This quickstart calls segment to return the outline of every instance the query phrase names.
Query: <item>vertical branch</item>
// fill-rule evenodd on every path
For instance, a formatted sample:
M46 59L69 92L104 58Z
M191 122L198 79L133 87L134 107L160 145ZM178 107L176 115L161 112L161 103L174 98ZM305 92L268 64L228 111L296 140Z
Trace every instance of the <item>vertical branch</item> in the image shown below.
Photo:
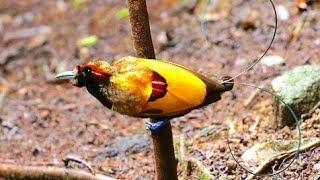
M173 180L177 179L177 160L175 159L174 152L171 125L169 121L168 124L156 132L152 132L153 145L154 151L154 155L156 163L156 178L159 180Z
M151 59L155 59L155 55L152 42L149 24L148 15L146 4L146 0L128 0L130 20L132 31L133 39L137 57L147 58ZM169 121L169 123L156 132L151 132L152 136L153 144L154 154L156 165L156 179L160 180L177 179L177 169L176 171L177 162L174 156L173 140L172 135L171 125Z
M137 57L139 57L151 59L155 59L155 55L151 36L147 9L145 0L128 0L129 10L131 29L132 27L132 33L134 45L136 52Z

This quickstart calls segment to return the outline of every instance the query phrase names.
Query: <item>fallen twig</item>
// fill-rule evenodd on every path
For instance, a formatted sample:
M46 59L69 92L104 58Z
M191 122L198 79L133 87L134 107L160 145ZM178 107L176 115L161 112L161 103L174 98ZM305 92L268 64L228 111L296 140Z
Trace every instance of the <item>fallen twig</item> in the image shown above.
M304 114L301 115L301 119L305 119L310 118L315 111L320 107L320 100L308 113Z
M184 135L180 135L180 151L181 159L184 159L185 157L185 148L184 139Z
M261 165L257 167L255 171L253 171L254 174L258 174L262 172L273 163L278 160L281 159L290 157L294 155L296 151L296 149L294 149L274 155L268 159L264 161ZM320 146L320 139L316 139L315 141L312 141L300 147L300 148L299 152L303 152L313 147L315 147ZM254 175L252 174L246 179L249 180L253 179Z
M302 31L306 21L307 21L308 15L307 11L299 22L297 22L297 23L290 34L287 42L285 46L286 49L289 49L290 45L294 42L296 42L299 38L299 36L301 32ZM287 59L287 58L283 58L286 59ZM288 51L287 53L289 53ZM287 57L287 55L285 56Z
M260 90L258 89L257 89L253 91L249 97L244 103L244 107L246 107L251 104L251 103L258 94L259 94Z
M50 26L38 26L40 27L35 27L23 29L19 31L13 32L9 32L4 35L4 41L8 42L8 41L20 39L27 38L41 34L49 34L53 31L52 30Z
M113 180L115 179L101 174L95 174L95 175L82 170L69 169L65 168L56 167L36 166L25 166L21 165L5 164L0 164L0 180L1 178L8 179L31 179L35 180L39 179L43 180L48 179L66 179L70 180L71 179L75 180L79 179L84 180Z
M252 132L255 130L259 123L260 119L260 117L258 116L255 118L254 119L255 121L253 125L250 126L249 131Z
M65 165L65 167L68 167L68 165L70 161L74 161L74 162L82 164L89 169L89 170L92 174L96 174L95 170L92 167L90 163L83 159L80 155L74 154L69 154L63 158L63 161Z

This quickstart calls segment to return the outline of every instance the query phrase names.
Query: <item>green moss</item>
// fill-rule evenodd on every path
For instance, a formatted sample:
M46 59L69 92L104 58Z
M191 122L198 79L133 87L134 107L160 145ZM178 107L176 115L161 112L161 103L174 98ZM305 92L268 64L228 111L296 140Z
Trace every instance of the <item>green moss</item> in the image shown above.
M180 146L179 148L180 144L180 139L176 137L174 138L173 139L173 143L175 156L178 160L182 160L181 159Z
M181 158L180 142L180 138L179 137L175 137L174 139L173 137L173 142L175 157L179 160L181 160L182 156ZM187 140L185 140L184 153L187 156L190 152L190 150L187 145L188 144Z
M320 97L320 66L304 65L306 66L300 66L293 69L287 72L273 80L271 84L274 92L278 96L292 108L298 117L303 114L307 112L319 101ZM288 119L288 121L292 121L291 115L283 105L278 106L281 118L282 119Z
M210 177L206 174L203 172L198 172L199 179L202 180L210 180Z
M80 46L89 47L93 46L94 45L98 42L98 37L95 35L90 35L90 36L80 39L78 42Z
M128 8L123 8L119 10L115 13L116 20L117 19L119 20L125 17L129 16L129 12Z
M306 65L305 66L301 66L297 67L292 70L285 73L281 76L273 80L272 83L273 90L277 93L277 95L281 97L285 102L290 103L296 99L306 91L306 90L310 93L316 93L314 88L311 88L313 84L320 80L320 66L316 66Z

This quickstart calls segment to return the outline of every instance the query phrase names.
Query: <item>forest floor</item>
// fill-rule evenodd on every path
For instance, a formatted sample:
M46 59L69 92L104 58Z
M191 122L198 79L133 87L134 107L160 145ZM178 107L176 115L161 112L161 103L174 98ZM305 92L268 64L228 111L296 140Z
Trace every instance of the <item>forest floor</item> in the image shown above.
M51 1L31 0L27 1L9 0L0 0L0 163L37 166L50 166L65 167L62 160L69 154L75 154L80 156L93 166L96 172L120 179L153 179L155 171L150 133L146 128L144 120L121 115L104 107L83 88L77 88L64 81L55 81L55 75L61 71L70 70L89 59L102 59L111 62L125 56L134 55L129 19L126 14L126 1L82 1L78 0L68 1L59 0ZM235 76L247 68L264 52L271 40L274 24L274 16L270 2L266 0L252 1L233 0L223 1L214 1L209 7L205 16L205 32L201 31L202 6L200 2L197 6L171 1L154 1L148 1L149 15L153 40L157 59L168 60L217 77L225 75ZM249 87L235 85L232 91L225 93L220 101L203 109L195 110L185 116L172 120L176 154L179 159L178 170L180 179L194 179L205 178L206 173L199 173L200 166L214 177L228 179L244 179L250 175L234 162L227 145L227 138L235 155L245 167L253 171L259 164L245 163L241 160L241 155L253 146L269 141L297 142L297 130L296 126L281 128L275 127L274 122L277 115L274 110L274 101L270 96ZM316 1L308 6L308 10L299 12L293 0L276 0L275 4L280 18L278 31L274 42L267 56L277 56L283 59L282 63L269 66L261 63L234 81L255 84L260 87L269 88L273 78L294 67L307 64L320 64L320 3ZM320 175L320 145L315 145L300 154L296 161L285 171L274 177L288 179L317 179ZM301 122L302 138L306 140L320 139L320 108ZM289 157L272 164L264 171L268 173L284 168L291 161ZM95 34L99 40L90 47L82 47L78 40ZM80 165L80 169L87 169ZM204 38L206 33L208 41Z

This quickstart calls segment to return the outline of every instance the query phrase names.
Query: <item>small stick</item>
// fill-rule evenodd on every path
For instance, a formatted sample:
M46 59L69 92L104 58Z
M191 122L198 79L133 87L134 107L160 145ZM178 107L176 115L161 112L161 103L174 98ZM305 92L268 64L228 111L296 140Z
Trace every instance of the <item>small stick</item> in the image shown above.
M301 115L301 119L305 119L310 118L315 111L320 107L320 100L308 113L304 114Z
M92 168L91 164L84 160L80 155L74 154L69 154L63 158L63 160L65 167L68 167L68 165L70 161L74 161L74 162L82 164L89 169L89 170L92 174L96 174L95 170Z
M255 174L259 174L260 173L268 167L277 160L282 159L286 157L290 157L294 155L296 151L296 149L293 149L288 151L274 155L265 161L259 166L256 169L253 173ZM314 147L320 146L320 139L315 139L317 140L308 143L302 146L301 147L299 152L303 152ZM253 179L254 175L251 174L247 179L248 180L249 180Z
M181 159L184 159L185 157L185 148L184 139L184 135L182 135L184 134L180 135L180 151Z
M57 179L88 180L114 180L116 179L100 174L96 174L94 175L85 171L81 170L69 169L58 167L36 166L25 166L21 165L5 164L0 164L0 178L21 180L26 179L40 180L44 179Z
M260 119L259 115L258 117L254 118L255 121L253 125L250 126L249 131L252 132L254 131L259 123Z
M253 92L252 92L248 99L244 102L244 107L247 107L249 104L250 106L250 104L258 94L260 91L261 90L257 89Z

